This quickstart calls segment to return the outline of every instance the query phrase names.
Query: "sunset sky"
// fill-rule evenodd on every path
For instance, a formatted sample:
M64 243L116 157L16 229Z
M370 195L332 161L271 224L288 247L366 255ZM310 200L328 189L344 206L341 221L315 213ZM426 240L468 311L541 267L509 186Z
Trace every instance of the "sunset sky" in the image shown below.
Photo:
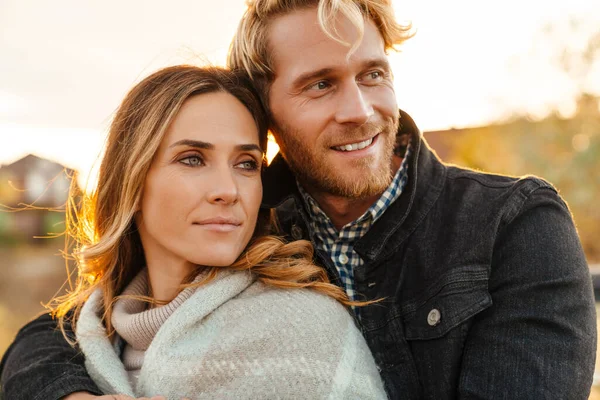
M1 0L0 8L0 164L12 162L29 152L52 159L87 174L100 154L111 115L128 89L141 78L160 67L178 63L201 63L206 60L223 65L228 45L246 5L242 0L125 1L105 0L101 2L18 0ZM398 18L413 21L418 34L406 44L402 53L391 56L399 105L413 116L423 130L480 125L506 118L516 113L542 117L552 109L558 109L566 115L573 111L574 96L582 82L574 82L560 68L557 57L562 47L579 48L600 24L600 2L593 0L550 1L528 0L506 0L498 2L467 0L397 0L394 4ZM600 65L583 85L600 95ZM576 32L570 29L571 21L578 21ZM554 25L552 33L544 27Z

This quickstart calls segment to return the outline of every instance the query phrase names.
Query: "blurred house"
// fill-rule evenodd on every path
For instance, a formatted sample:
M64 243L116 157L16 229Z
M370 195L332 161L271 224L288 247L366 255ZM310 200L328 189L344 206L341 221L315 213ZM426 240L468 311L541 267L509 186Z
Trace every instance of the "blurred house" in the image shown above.
M76 172L58 163L32 155L28 155L23 158L11 164L0 166L0 244L14 243L24 241L34 241L34 237L45 236L62 232L64 227L64 206L68 197L71 179Z

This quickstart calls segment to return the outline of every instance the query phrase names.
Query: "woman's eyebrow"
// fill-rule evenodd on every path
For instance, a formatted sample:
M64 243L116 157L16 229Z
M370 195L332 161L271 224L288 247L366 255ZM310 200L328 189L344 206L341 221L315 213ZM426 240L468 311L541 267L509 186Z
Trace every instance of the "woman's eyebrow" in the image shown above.
M242 144L236 146L235 149L239 151L254 151L254 150L262 153L263 152L259 145L253 144Z
M185 146L202 149L211 150L215 149L215 145L211 143L202 141L188 139L184 139L176 142L170 145L169 148L180 146ZM259 145L255 144L241 144L235 146L235 150L240 151L257 151L262 153L262 150Z
M172 144L168 147L170 148L178 146L186 146L203 149L214 149L215 146L211 143L200 141L187 139L183 139Z

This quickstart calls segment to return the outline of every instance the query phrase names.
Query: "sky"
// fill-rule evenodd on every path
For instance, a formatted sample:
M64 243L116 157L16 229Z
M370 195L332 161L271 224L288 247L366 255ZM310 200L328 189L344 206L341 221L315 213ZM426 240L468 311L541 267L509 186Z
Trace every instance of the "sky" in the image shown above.
M97 163L113 112L127 91L142 78L160 67L181 63L212 63L223 65L228 46L246 6L243 0L177 0L169 2L154 0L104 0L100 2L84 2L77 0L0 0L0 164L10 163L29 153L55 160L80 171L85 178ZM517 114L540 118L555 108L565 115L574 112L574 95L583 83L590 91L600 94L600 67L597 63L585 82L573 80L561 70L557 58L563 45L576 50L585 44L585 38L600 26L600 2L596 0L547 1L531 0L505 0L498 2L467 0L393 0L396 15L400 20L412 22L418 34L405 44L401 53L389 55L395 75L395 87L400 107L411 114L423 131L482 125L505 119ZM574 31L572 21L579 21Z

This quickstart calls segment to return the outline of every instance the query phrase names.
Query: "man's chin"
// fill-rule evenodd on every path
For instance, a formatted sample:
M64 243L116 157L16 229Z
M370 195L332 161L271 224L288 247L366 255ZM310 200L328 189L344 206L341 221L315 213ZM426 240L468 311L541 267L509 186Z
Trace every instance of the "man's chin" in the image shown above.
M391 181L390 171L380 170L375 171L362 168L350 168L346 167L346 169L339 169L331 171L328 179L320 179L318 178L313 181L320 191L332 195L345 198L356 199L371 197L383 193L389 185ZM343 170L343 174L339 173Z

